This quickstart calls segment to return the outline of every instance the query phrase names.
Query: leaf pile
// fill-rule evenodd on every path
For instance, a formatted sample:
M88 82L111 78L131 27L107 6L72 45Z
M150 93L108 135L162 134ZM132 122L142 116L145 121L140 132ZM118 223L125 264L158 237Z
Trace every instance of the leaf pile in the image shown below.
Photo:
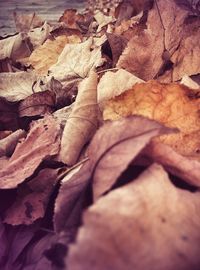
M74 9L65 10L58 22L45 22L34 13L27 15L14 13L17 34L0 38L0 243L0 268L20 270L44 269L51 270L95 270L150 269L154 270L167 269L200 270L200 218L199 214L200 202L200 121L199 117L200 103L200 60L200 36L199 1L157 0L122 1L88 1L90 5L81 13Z

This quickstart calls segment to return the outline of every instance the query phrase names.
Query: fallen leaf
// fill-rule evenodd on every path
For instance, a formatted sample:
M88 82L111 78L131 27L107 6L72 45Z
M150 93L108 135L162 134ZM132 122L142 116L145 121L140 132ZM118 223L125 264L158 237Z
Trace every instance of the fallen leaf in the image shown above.
M197 91L200 87L200 85L189 77L190 76L184 75L183 78L182 78L180 83L186 86L191 89L196 89Z
M67 9L67 11L66 9L61 17L60 16L59 22L64 22L67 26L68 27L74 29L79 29L78 22L80 23L85 21L84 15L78 13L76 9Z
M0 59L2 60L8 58L10 58L15 61L21 59L19 58L24 58L30 55L31 53L31 49L29 46L27 38L24 38L22 34L20 32L19 34L0 40Z
M3 156L11 156L12 152L13 153L16 146L19 140L25 137L26 133L24 130L18 130L10 134L4 138L0 140L0 157Z
M97 90L98 94L98 99L97 97L98 103L99 103L103 102L111 98L112 98L121 94L132 87L137 83L145 82L125 70L121 69L120 68L117 72L113 72L109 71L104 74L100 80L98 84Z
M199 134L200 130L198 109L199 111L199 100L196 91L190 89L182 85L176 84L162 84L155 81L151 81L146 83L137 84L131 89L105 103L105 108L103 112L103 116L104 120L114 120L131 115L142 115L151 119L153 119L169 127L179 129L180 133L160 137L161 141L171 146L174 150L183 155L188 156L192 156L196 154L196 150L200 148L199 141Z
M93 43L93 39L89 37L89 39L82 43L78 44L67 44L60 55L58 59L57 63L50 68L50 76L60 81L68 80L71 78L75 78L79 77L84 78L88 76L90 70L97 67L102 65L104 61L101 56L101 48L99 47L95 48L91 51L91 47Z
M71 228L77 228L80 224L81 219L81 215L84 204L84 200L86 200L86 190L89 183L90 177L90 165L88 161L83 164L78 165L72 170L62 179L61 183L61 187L59 191L58 195L56 199L54 211L54 228L57 233L67 230Z
M29 116L27 117L36 116L44 116L45 114L52 113L55 106L55 95L53 92L49 91L44 91L36 93L35 93L27 97L22 101L19 104L19 110L18 108L19 113L19 117L20 117Z
M170 147L169 146L159 142L154 142L152 141L144 150L144 151L143 155L147 157L154 162L156 162L160 164L168 171L189 183L190 184L194 186L200 187L200 173L199 175L200 167L200 163L199 161L190 159L186 157L182 156L176 152Z
M83 226L79 231L75 244L71 245L66 262L69 269L84 270L93 269L95 270L106 269L133 269L140 270L153 269L151 270L166 269L170 270L179 269L187 270L190 269L199 270L200 262L199 256L200 248L200 241L199 237L200 219L198 212L200 201L200 196L199 192L193 193L185 190L177 189L170 181L166 173L161 166L155 164L148 169L134 181L110 193L106 196L102 198L85 213L83 221Z
M9 101L16 102L14 101L19 101L29 96L35 92L37 92L41 91L40 87L36 84L37 80L37 76L34 73L30 72L19 72L15 73L0 73L0 96L5 98Z
M79 156L83 146L89 141L97 129L98 123L97 89L97 74L92 70L88 77L80 83L78 93L75 104L65 126L62 137L61 142L61 147L59 155L59 160L68 165L72 165L75 164Z
M120 175L125 171L128 166L149 142L152 138L162 134L167 134L173 131L154 121L138 116L133 116L118 121L105 123L98 131L95 135L89 147L89 152L91 176L93 180L93 197L95 201L98 198L112 187L115 183Z
M62 108L58 110L56 110L53 114L54 118L58 121L60 125L64 128L66 124L67 120L71 113L74 106L74 103L70 105Z
M59 138L60 132L60 128L52 116L46 116L45 118L34 122L33 123L29 132L25 140L18 144L13 154L7 163L5 167L0 170L0 178L1 176L0 188L3 189L15 188L27 178L31 176L37 168L42 161L51 157L55 155L59 152L60 139Z
M35 14L35 12L30 14L20 14L16 12L13 12L14 20L15 20L16 30L19 32L27 32L33 28L40 27L44 23L40 17Z
M5 138L11 134L12 134L12 131L10 130L3 130L5 131L0 131L0 140L4 139Z
M18 194L16 199L14 203L5 213L4 219L4 223L10 224L14 226L22 224L27 225L31 224L39 218L43 218L51 195L57 182L58 170L46 168L39 172L39 174L26 184L22 185L18 188Z
M35 49L29 58L29 62L34 68L37 74L42 75L47 75L48 71L51 66L57 62L59 56L67 43L76 43L80 42L80 38L77 36L72 36L68 37L64 35L60 35L62 36L59 36L54 39L48 39L40 46Z
M107 16L100 11L98 10L94 15L94 17L98 24L97 33L101 31L103 27L107 26L110 23L114 22L116 20L111 16Z
M180 49L175 52L171 58L171 60L174 64L174 66L172 76L172 81L176 81L181 79L183 75L187 74L188 76L193 75L200 73L200 61L198 61L198 59L197 55L200 55L200 30L198 29L195 33L194 35L191 35L180 42ZM200 25L200 20L199 22L199 27Z

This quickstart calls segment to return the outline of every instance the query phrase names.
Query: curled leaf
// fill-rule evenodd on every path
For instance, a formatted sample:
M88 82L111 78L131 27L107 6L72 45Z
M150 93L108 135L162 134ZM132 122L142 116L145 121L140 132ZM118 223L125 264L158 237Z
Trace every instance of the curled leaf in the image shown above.
M61 142L61 149L59 155L60 160L68 165L72 165L76 163L83 146L90 140L96 130L98 123L97 117L98 113L97 98L97 74L91 70L89 77L84 80L80 83L78 93L75 104L65 126L62 137Z

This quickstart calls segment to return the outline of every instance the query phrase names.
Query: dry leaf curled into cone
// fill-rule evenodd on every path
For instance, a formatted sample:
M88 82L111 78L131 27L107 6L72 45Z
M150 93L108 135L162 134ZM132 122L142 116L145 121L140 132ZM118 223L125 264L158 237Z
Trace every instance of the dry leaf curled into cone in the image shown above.
M179 129L180 133L160 137L161 141L171 146L174 150L183 155L193 157L198 159L197 154L200 148L199 137L200 132L199 111L200 102L196 93L197 92L182 85L176 84L162 84L155 81L150 81L146 83L137 84L131 89L105 103L103 114L104 120L114 120L131 115L142 115L155 120L169 127Z
M68 165L72 165L76 163L83 146L89 141L94 134L97 128L98 124L98 116L97 93L97 74L93 71L91 71L88 78L86 78L80 83L77 97L74 106L65 126L62 137L61 142L61 147L59 155L59 159L64 163Z
M76 270L86 270L90 269L97 270L108 270L112 269L119 270L125 269L130 270L146 270L150 269L155 270L165 269L170 270L178 269L187 270L191 269L198 270L200 265L200 260L199 256L200 248L200 240L199 236L200 224L199 208L200 202L200 192L192 193L189 191L176 188L170 181L167 174L161 166L154 164L135 180L128 184L111 192L99 200L85 212L83 220L83 225L79 230L77 238L75 242L70 248L66 260L68 269Z

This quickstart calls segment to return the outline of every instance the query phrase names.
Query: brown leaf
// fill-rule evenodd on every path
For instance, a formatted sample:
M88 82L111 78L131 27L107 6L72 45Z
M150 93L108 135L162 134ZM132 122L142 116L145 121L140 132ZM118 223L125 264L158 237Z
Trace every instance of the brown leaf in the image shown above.
M14 225L14 226L22 224L29 225L38 219L44 217L44 216L49 199L57 182L58 170L52 169L43 169L39 174L26 184L22 185L18 188L18 194L16 199L14 203L5 213L4 222L8 224Z
M170 270L179 269L186 270L191 269L198 270L200 265L200 260L199 256L200 248L199 230L200 226L200 218L198 212L200 201L200 192L193 193L175 188L169 179L166 173L161 166L155 164L147 170L135 181L110 193L106 196L102 198L86 212L83 221L84 225L79 231L76 243L71 246L67 260L67 265L69 269L83 270L94 269L94 270L127 269L144 270L149 269L156 270L165 269Z
M92 70L89 77L84 80L80 83L78 93L75 104L65 126L62 137L61 142L61 149L59 154L59 158L62 162L68 164L66 165L71 165L75 164L78 158L83 146L90 140L97 128L98 124L98 118L97 120L98 115L97 96L97 74Z
M52 116L48 116L43 119L33 122L33 123L26 139L22 142L18 144L13 154L7 163L5 167L0 170L0 176L1 180L0 184L0 188L3 189L15 188L27 178L30 177L42 161L57 154L59 150L60 140L59 138L60 128Z
M35 14L35 12L30 14L20 14L16 12L13 13L13 14L15 22L17 32L27 32L33 28L42 26L43 22L44 23L40 17Z
M8 135L6 138L0 139L0 157L3 156L9 156L13 153L16 146L19 140L25 137L26 136L26 132L23 130L18 130Z
M93 196L95 200L111 188L121 174L142 150L150 141L154 137L162 134L166 134L173 131L167 128L166 128L158 123L139 116L133 116L118 121L105 123L103 127L98 130L93 139L89 147L89 152L91 176L93 180Z
M74 29L79 29L78 22L80 23L85 21L85 19L84 15L78 13L76 9L66 9L61 17L60 16L59 22L64 22L67 26L68 27Z
M166 170L186 181L190 184L195 186L200 187L200 163L199 161L190 159L186 157L182 156L176 152L170 147L162 143L158 142L152 142L144 149L144 153L142 155L146 156L151 160L160 164L165 167Z
M52 113L55 105L55 95L53 92L49 91L45 91L41 92L35 93L27 97L27 98L20 102L18 112L19 110L19 115L20 117L29 116L27 117L34 116L42 116L49 113Z
M147 83L136 84L132 89L125 92L119 96L105 103L105 108L103 114L104 120L113 120L132 115L142 115L151 119L153 119L169 127L179 129L180 133L160 137L161 141L171 146L174 150L183 155L197 157L196 152L200 147L199 140L200 129L198 112L200 103L196 91L190 89L182 85L176 84L162 84L155 81L151 81Z
M88 161L83 164L78 165L72 170L62 179L61 186L59 193L56 199L54 213L54 227L57 233L68 230L71 228L77 228L80 224L84 201L89 198L86 198L86 190L90 180L90 165Z
M36 71L37 74L42 75L47 75L48 71L51 66L57 62L59 56L63 50L66 44L71 43L77 43L81 42L79 37L74 35L69 37L65 35L60 35L62 36L59 36L54 39L48 39L40 46L34 50L30 57L28 62L33 66Z

